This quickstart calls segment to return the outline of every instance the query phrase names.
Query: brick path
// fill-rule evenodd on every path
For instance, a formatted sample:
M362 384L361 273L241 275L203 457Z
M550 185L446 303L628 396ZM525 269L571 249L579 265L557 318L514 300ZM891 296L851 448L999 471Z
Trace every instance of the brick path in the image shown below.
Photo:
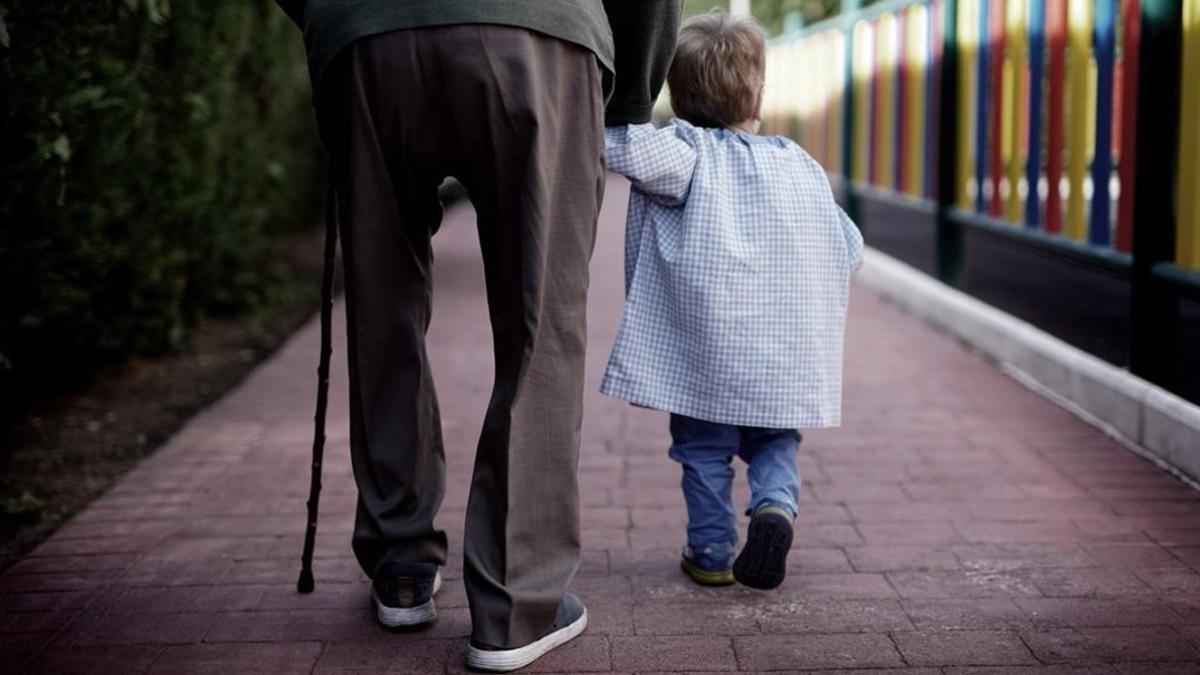
M773 671L875 669L907 673L1200 673L1200 496L893 308L859 291L853 298L844 430L808 434L801 457L806 486L789 579L776 592L697 588L675 567L684 519L676 467L666 457L665 417L589 394L581 468L585 554L577 588L591 610L592 624L583 638L539 663L535 671ZM490 386L490 346L470 211L452 209L437 242L437 298L431 345L444 411L450 482L441 522L454 542L437 624L425 631L393 635L374 625L365 583L347 547L354 495L348 469L343 349L336 349L330 440L314 596L294 593L303 517L317 334L313 323L235 391L196 418L153 457L0 579L0 668L61 672L213 671L459 672L469 621L460 580L461 533L471 456ZM620 234L625 188L614 180L595 259L589 392L595 392L621 303Z

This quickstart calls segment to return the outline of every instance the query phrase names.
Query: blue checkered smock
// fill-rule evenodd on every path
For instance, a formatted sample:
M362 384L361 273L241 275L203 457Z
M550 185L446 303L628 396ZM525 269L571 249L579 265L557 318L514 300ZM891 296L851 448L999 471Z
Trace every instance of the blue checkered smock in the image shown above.
M643 406L719 423L772 428L813 428L840 424L844 329L851 273L862 263L862 235L835 202L824 169L793 141L780 137L764 137L722 129L699 128L677 119L661 130L645 124L610 128L606 131L608 168L632 180L626 238L626 306L602 385L603 393Z

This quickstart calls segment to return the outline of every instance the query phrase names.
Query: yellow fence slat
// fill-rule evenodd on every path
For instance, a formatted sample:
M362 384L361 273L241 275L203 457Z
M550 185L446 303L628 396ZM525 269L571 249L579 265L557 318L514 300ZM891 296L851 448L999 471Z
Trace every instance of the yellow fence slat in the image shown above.
M1176 261L1179 266L1194 271L1200 271L1200 121L1200 53L1200 0L1184 0L1183 13L1183 33L1180 131L1179 136L1180 146L1177 193L1178 201L1176 240Z
M1086 238L1086 207L1083 190L1084 180L1088 162L1088 122L1094 108L1089 92L1090 68L1094 11L1093 0L1069 0L1068 16L1067 122L1066 126L1067 144L1067 175L1069 190L1067 202L1066 235L1070 238L1081 241Z
M955 202L959 208L971 210L974 198L974 181L973 168L975 160L974 138L976 87L981 85L975 79L980 39L978 28L981 8L981 0L960 0L957 21L957 30L959 50L958 77L958 105L956 186Z
M794 121L788 135L799 139L802 146L809 149L810 153L819 158L822 150L820 143L816 139L816 133L822 121L818 109L818 103L821 95L822 73L806 70L790 90L798 114L793 116ZM793 45L791 52L794 65L807 64L811 68L818 65L814 48L816 40L807 40Z
M763 122L762 127L763 133L776 134L776 121L779 114L779 104L777 92L780 86L780 78L779 49L768 49L766 56L766 70L764 80L764 99L761 113Z
M854 62L853 66L854 82L853 127L854 137L853 141L852 176L856 182L869 183L870 131L872 98L871 93L871 76L874 69L874 30L868 21L859 21L854 26Z
M893 14L885 14L878 19L877 30L877 56L876 87L879 97L875 107L876 137L877 146L874 155L875 165L873 175L875 184L892 189L895 183L894 166L896 132L895 128L897 51L897 22Z
M1005 152L1007 186L1006 219L1014 223L1020 222L1023 216L1023 201L1020 186L1023 179L1026 160L1024 144L1026 138L1025 123L1026 91L1025 74L1028 58L1026 52L1028 37L1029 0L1009 0L1007 6L1007 48L1005 52L1006 121Z
M925 128L926 118L926 77L928 61L928 11L925 5L917 5L908 9L905 21L906 31L904 48L906 52L906 109L905 113L906 127L902 132L905 136L906 155L902 160L905 164L905 178L904 191L913 196L924 195L924 172L926 148Z
M833 84L832 79L838 68L835 61L829 58L829 50L826 46L829 42L829 33L825 33L809 40L809 51L806 57L812 59L817 68L816 72L808 70L811 77L816 79L812 88L814 92L810 106L809 118L817 122L808 129L808 138L813 147L817 149L817 156L823 166L829 166L829 148L827 143L829 122L829 104L833 94Z
M828 160L827 171L840 173L844 172L844 160L842 156L842 136L844 108L844 78L843 73L845 38L841 31L830 31L826 44L827 58L830 65L829 88L830 102L827 108L826 141Z

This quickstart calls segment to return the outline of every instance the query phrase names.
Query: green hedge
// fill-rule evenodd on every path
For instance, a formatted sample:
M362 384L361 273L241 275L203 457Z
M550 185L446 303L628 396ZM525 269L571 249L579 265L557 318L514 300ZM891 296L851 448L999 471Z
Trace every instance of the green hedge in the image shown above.
M319 196L315 140L300 35L271 0L0 0L0 403L14 401L14 390L76 374L117 359L181 347L197 319L207 314L243 311L262 303L273 273L262 263L265 247L285 230L310 226Z

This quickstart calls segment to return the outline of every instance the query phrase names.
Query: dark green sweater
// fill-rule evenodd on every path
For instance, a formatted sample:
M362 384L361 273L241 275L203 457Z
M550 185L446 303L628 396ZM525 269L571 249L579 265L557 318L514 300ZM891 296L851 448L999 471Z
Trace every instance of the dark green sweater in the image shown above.
M477 23L516 26L539 32L583 46L592 51L609 74L607 124L638 123L648 121L673 54L683 0L276 0L303 31L314 89L319 91L327 66L340 51L360 37L399 29L441 25Z

